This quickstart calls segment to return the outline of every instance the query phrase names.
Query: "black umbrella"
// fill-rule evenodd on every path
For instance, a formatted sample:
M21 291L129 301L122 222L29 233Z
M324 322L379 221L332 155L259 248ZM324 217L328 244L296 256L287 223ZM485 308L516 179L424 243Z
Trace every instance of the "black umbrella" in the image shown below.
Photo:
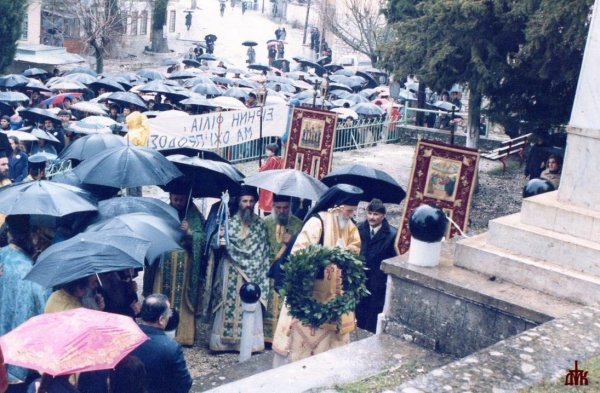
M331 91L340 90L345 91L351 93L353 92L352 88L346 85L337 83L330 83L328 88L330 92Z
M175 148L159 150L161 154L165 156L178 155L183 155L189 157L198 157L205 160L218 161L226 163L231 164L230 162L216 153L212 151L198 149L186 147L181 148Z
M132 234L113 230L107 230L102 232L86 233L81 233L70 239L52 245L40 254L34 266L25 277L26 280L33 281L47 288L74 281L81 278L96 274L123 270L129 268L140 268L144 266L144 258L150 246L150 242Z
M31 68L24 71L23 71L22 75L28 77L41 76L50 74L49 73L49 72L45 70L38 68Z
M78 82L83 84L86 85L90 84L98 80L98 78L85 73L73 73L75 74L70 74L63 77L63 80L72 81Z
M158 152L152 149L131 146L127 145L106 150L84 161L73 170L80 180L85 183L124 188L137 187L147 185L163 185L180 176L181 172Z
M15 103L28 102L30 98L26 95L20 92L6 91L8 92L0 92L0 102L11 103Z
M208 53L204 53L198 57L198 59L203 60L212 61L216 61L217 59L217 57L212 54Z
M73 142L65 149L61 153L59 157L63 159L74 159L82 161L108 149L126 145L125 139L120 136L112 134L91 134L77 139Z
M315 73L319 76L322 76L327 73L327 70L321 65L315 62L305 59L300 60L300 65L303 66L310 67L315 69Z
M218 107L218 105L215 105L211 103L208 99L203 96L195 96L193 97L187 98L179 102L180 104L185 105L203 107L211 108Z
M200 62L194 59L185 59L184 61L183 59L183 64L193 67L198 67L202 64Z
M205 41L210 42L208 41L213 41L213 42L217 40L217 36L213 34L209 34L204 37L205 39Z
M211 79L213 83L221 85L232 86L234 85L234 81L232 79L221 76L213 76L209 78Z
M37 127L33 127L30 133L37 138L51 142L57 143L61 143L60 142L55 136L43 129Z
M368 117L381 116L385 114L384 110L378 106L369 102L362 102L364 103L359 103L351 107L350 109L354 110L357 114Z
M83 73L88 74L92 76L97 77L98 76L97 72L92 69L88 67L76 67L64 73L64 75L67 75L77 73Z
M324 67L324 65L331 61L331 56L327 56L329 55L325 56L320 56L316 61L316 63Z
M256 64L252 64L248 65L248 68L260 71L267 71L267 72L271 70L271 67L267 65L263 64L255 63Z
M69 185L77 187L89 192L95 197L99 200L110 198L115 196L120 190L119 188L97 185L83 183L72 171L67 171L65 172L57 173L51 177L51 181L57 183Z
M168 79L174 80L175 79L189 79L194 78L198 75L196 74L186 70L180 70L182 71L177 71L173 73L171 73L168 77Z
M164 79L164 77L162 73L156 70L150 69L141 69L136 72L137 75L147 79L148 80L160 80Z
M240 98L246 99L250 92L242 88L232 87L223 93L223 96L231 97Z
M198 84L193 87L191 91L197 93L204 95L210 95L215 96L222 95L223 91L218 88L213 82L209 83L204 83Z
M3 87L11 88L15 87L24 86L29 82L28 78L20 74L7 74L9 75L1 76L0 79L0 86Z
M344 68L344 67L338 64L332 63L324 65L324 67L328 72L333 73Z
M124 92L125 88L117 80L107 77L109 78L104 78L100 80L97 80L89 84L89 87L97 89L103 88L108 92Z
M29 108L20 111L19 114L23 119L27 119L33 121L31 122L38 123L43 122L46 120L50 120L59 124L61 121L58 117L51 112L47 110L39 108Z
M98 221L104 221L121 215L133 213L145 213L163 219L175 228L179 226L180 222L178 212L168 204L156 198L144 197L135 197L128 196L124 197L116 197L99 202L98 207Z
M383 171L371 168L361 165L356 164L354 165L346 166L333 171L320 180L330 187L336 184L344 183L360 187L364 192L360 200L369 201L374 198L378 198L385 203L392 203L399 204L404 198L406 194L405 192L395 179Z
M317 200L327 191L328 187L317 179L301 171L294 169L281 169L277 170L271 170L257 173L244 179L244 184L253 186L268 190L280 195L295 197L312 200Z
M11 116L15 114L14 108L10 105L6 103L2 102L0 102L0 115L4 115Z
M0 189L0 212L7 215L26 214L45 215L61 217L74 212L93 211L97 210L96 202L92 195L86 191L80 188L64 184L57 183L45 180L21 183L17 183Z
M25 90L50 92L51 90L46 87L41 81L34 79L30 79L27 85L23 86Z
M354 72L351 70L342 68L337 70L334 73L334 75L340 75L349 77L354 75ZM331 77L330 78L331 80Z
M365 72L361 71L357 71L355 76L358 76L366 80L367 82L366 88L376 88L379 84L373 77L373 76Z
M227 190L232 195L238 195L241 181L243 181L244 175L231 165L224 162L202 159L196 156L190 157L182 155L171 155L166 158L176 165L184 174L186 179L191 182L192 188L192 196L197 197L213 197L220 198L222 193ZM166 190L171 186L167 184Z
M133 93L129 92L115 92L106 97L106 100L122 105L127 106L135 106L147 110L147 107L144 101L137 95Z
M258 44L257 42L249 40L242 42L242 45L245 46L254 47L252 46L257 46Z
M146 257L151 264L164 253L180 248L179 242L184 233L179 228L179 224L174 225L175 223L171 220L166 221L158 217L145 213L131 213L121 215L90 225L84 233L94 234L98 231L112 230L117 231L128 231L138 237L151 242L151 244L146 253Z

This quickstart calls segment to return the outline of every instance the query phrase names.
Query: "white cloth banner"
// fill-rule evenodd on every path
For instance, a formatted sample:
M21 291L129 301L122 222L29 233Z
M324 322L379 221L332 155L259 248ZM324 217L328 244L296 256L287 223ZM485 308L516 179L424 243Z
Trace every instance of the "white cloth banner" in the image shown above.
M234 145L258 139L260 135L260 121L261 107L242 110L215 112L199 115L190 115L181 111L169 111L163 112L156 117L148 120L150 127L150 136L148 147L160 150L164 149L186 147L201 149L212 149ZM275 136L281 137L285 131L289 110L287 105L268 105L263 108L264 112L263 129L262 133L263 137Z

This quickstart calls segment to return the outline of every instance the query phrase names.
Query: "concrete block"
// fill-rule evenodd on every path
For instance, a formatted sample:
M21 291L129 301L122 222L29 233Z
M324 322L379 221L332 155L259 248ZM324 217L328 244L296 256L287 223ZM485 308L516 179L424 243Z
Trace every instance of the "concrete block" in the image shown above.
M593 304L600 301L600 277L585 273L579 272L574 269L540 259L527 257L490 244L489 240L492 233L487 233L467 239L462 240L457 244L455 258L455 265L516 284L521 286L566 299L570 301L582 304Z

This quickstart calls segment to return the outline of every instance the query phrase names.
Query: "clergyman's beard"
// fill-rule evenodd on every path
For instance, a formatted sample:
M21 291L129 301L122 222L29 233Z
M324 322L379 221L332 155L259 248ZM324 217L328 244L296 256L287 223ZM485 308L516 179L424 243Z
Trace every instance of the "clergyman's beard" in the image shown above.
M2 180L8 179L8 171L4 172L0 172L0 181L4 181Z
M251 208L241 208L239 212L240 218L243 223L247 226L251 225L254 220L254 217L253 212Z
M339 215L337 218L338 223L339 227L341 230L345 229L348 224L350 220L343 216Z
M289 220L289 214L278 214L274 212L273 213L273 214L277 224L284 226L285 226L288 224Z

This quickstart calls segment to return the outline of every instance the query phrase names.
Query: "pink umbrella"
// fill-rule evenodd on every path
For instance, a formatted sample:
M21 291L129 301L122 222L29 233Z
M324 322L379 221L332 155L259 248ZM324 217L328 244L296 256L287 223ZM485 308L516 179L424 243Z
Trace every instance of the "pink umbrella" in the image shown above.
M0 345L6 363L31 369L54 376L114 368L124 357L148 339L135 322L129 317L81 308L66 311L40 315L32 318L0 338Z

